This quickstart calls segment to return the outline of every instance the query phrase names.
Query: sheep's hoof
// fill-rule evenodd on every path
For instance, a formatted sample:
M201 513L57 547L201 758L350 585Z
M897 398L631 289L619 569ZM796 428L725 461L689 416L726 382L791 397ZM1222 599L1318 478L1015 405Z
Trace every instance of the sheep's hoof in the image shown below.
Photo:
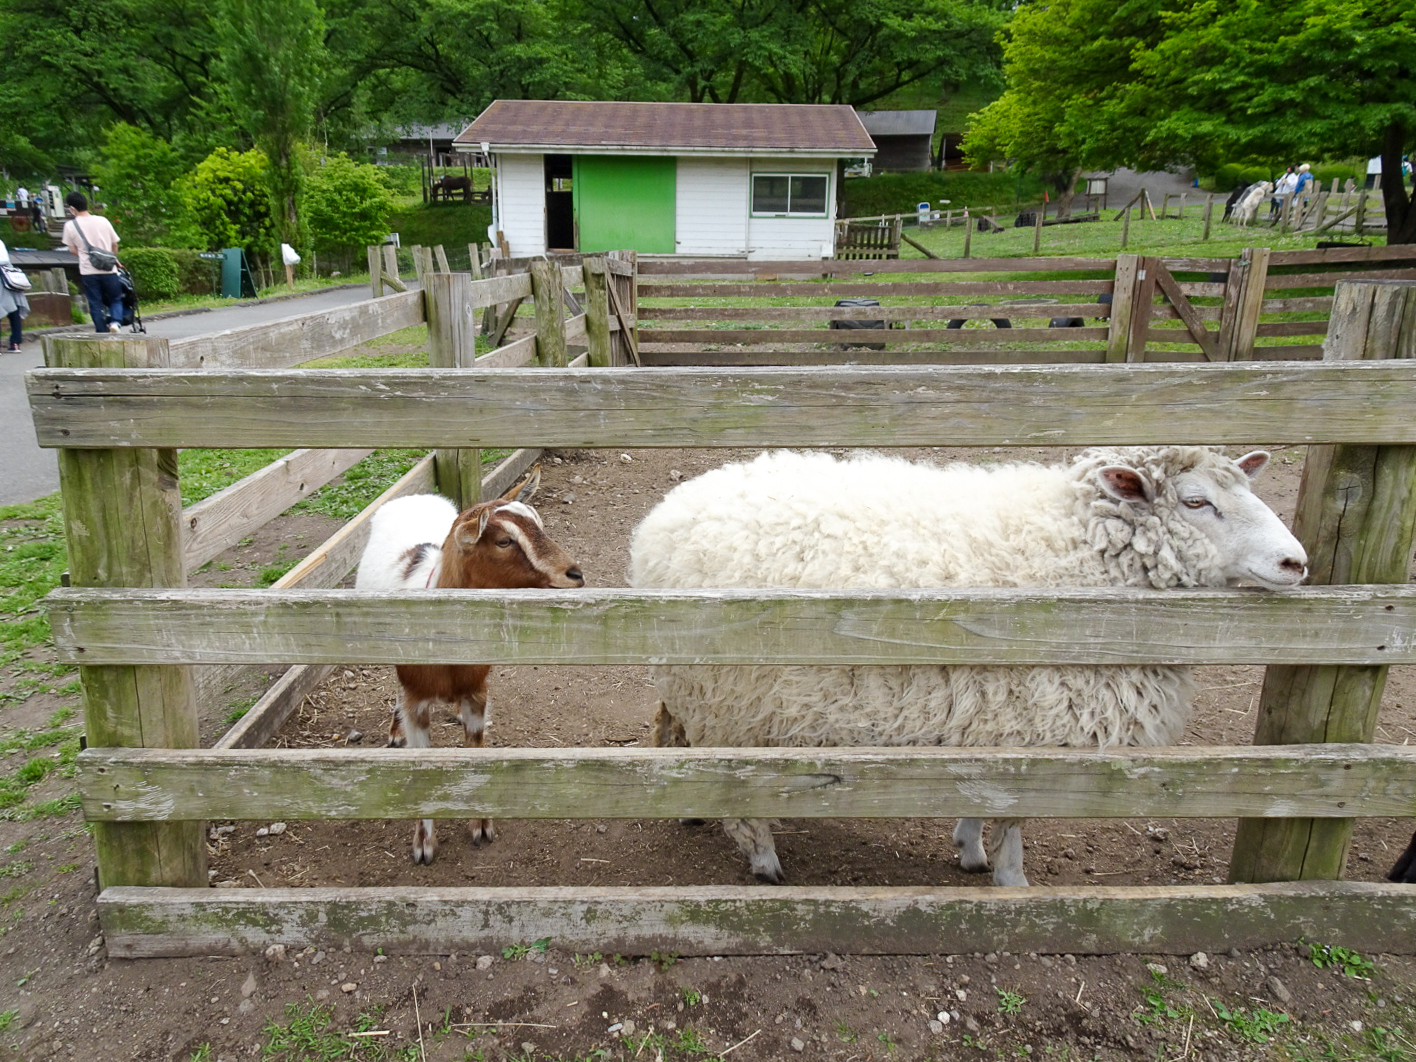
M981 860L970 859L968 852L960 852L960 866L963 871L970 873L979 874L988 872L992 869L986 857Z
M993 882L994 886L1009 887L1028 887L1029 883L1024 873L1020 871L1010 872L1003 872L999 871L994 873Z
M706 824L706 820L699 818L682 818L678 820L680 824L686 827L700 827Z
M785 883L785 877L779 860L774 851L752 859L752 870L757 881L764 884L780 885Z

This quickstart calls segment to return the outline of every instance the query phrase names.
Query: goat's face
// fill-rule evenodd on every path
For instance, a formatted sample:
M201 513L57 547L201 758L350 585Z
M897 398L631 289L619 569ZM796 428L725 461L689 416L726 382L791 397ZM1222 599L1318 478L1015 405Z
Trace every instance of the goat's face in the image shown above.
M471 507L456 518L443 548L443 565L437 585L442 588L517 589L578 588L586 583L578 564L546 533L539 514L526 502L539 484L539 471L500 498Z

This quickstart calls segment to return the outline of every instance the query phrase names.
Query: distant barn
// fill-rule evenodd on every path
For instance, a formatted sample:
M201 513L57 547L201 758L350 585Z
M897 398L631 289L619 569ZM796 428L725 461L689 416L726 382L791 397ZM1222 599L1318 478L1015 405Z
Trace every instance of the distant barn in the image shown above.
M931 148L937 116L934 110L899 110L891 111L857 112L862 122L878 150L874 160L874 170L881 172L909 172L930 170L932 160Z

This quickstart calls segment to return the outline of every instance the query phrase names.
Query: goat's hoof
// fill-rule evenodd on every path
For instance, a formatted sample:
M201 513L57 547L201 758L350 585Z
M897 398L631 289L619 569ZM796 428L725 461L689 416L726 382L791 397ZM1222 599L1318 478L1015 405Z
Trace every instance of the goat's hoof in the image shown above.
M471 828L473 846L479 846L492 843L495 839L496 835L495 829L491 820L483 820L474 823Z
M413 860L416 865L431 865L434 861L436 854L436 847L422 848L415 847L413 854Z
M404 748L406 744L406 739L401 737L393 738L391 737L387 742L386 747L391 748Z
M699 818L682 818L678 820L680 824L686 827L700 827L706 824L706 820Z

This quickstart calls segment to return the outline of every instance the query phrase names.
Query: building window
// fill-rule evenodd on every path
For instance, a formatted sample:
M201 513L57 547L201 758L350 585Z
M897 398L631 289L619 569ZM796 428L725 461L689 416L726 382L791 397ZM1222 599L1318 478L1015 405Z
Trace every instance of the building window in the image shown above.
M800 216L823 217L827 215L828 176L823 174L781 174L759 173L753 175L752 194L752 214L758 216Z

